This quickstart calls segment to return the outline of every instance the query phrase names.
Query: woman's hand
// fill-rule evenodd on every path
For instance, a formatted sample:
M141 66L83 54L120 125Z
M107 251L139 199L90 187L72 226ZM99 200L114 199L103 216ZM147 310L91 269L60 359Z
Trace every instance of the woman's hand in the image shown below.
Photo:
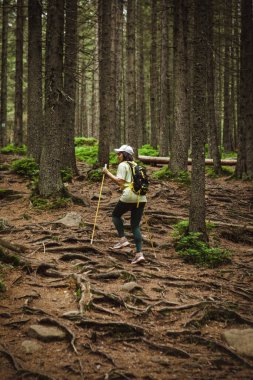
M104 174L108 175L109 171L106 167L102 167L104 168L102 170Z

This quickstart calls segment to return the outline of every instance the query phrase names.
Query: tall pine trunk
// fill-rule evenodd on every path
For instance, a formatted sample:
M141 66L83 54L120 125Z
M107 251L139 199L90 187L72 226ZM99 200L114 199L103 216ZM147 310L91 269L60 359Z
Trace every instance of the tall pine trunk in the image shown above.
M16 28L16 58L15 81L15 105L14 128L14 143L16 146L20 146L24 143L23 128L23 21L24 23L23 16L23 7L24 5L23 0L17 0L17 5Z
M39 191L41 196L57 196L61 194L63 190L63 184L60 171L62 167L61 163L62 155L62 107L63 101L62 97L63 89L63 45L64 23L64 0L51 0L48 2L47 17L46 44L45 84L45 129L41 156L39 176Z
M207 0L195 0L194 21L194 37L193 42L194 46L193 81L193 114L192 137L192 173L191 194L189 220L189 232L200 232L204 240L207 239L205 217L206 213L205 194L205 153L206 131L205 105L206 97L206 67L207 63L206 48L206 28L207 24L206 15Z
M42 8L40 0L29 0L28 5L28 100L27 143L28 155L32 157L39 163L40 159L42 143L41 145L43 133L43 113L42 90Z
M7 83L7 70L8 64L7 57L8 35L8 30L9 8L9 0L3 0L2 9L2 43L1 66L1 88L0 121L0 147L6 145L7 141Z
M79 173L76 165L74 139L75 135L75 118L76 96L77 68L77 25L77 0L65 0L66 6L65 38L65 50L64 73L64 93L62 114L63 116L63 123L62 128L63 132L62 137L63 139L62 144L62 168L64 169L68 168L75 174Z

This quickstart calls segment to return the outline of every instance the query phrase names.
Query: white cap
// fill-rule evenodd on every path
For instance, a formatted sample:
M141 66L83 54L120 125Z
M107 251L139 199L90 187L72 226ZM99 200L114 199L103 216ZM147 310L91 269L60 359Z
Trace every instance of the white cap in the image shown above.
M113 150L116 152L125 152L131 155L135 154L134 153L134 152L131 146L127 145L122 145L120 148L116 149Z

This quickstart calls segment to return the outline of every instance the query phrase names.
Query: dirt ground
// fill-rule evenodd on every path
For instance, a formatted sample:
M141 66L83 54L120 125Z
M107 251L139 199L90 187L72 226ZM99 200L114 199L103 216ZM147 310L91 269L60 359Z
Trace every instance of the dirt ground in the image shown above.
M21 246L19 255L30 264L26 267L0 266L7 290L0 297L0 380L32 379L78 380L83 379L93 380L140 379L144 380L197 379L253 379L253 359L238 353L222 339L222 333L230 328L247 329L253 327L253 235L247 228L253 228L253 200L252 183L225 179L207 179L206 193L207 209L207 219L217 222L215 237L221 246L233 252L232 262L215 269L207 269L184 263L175 251L172 242L172 225L178 221L187 218L189 205L189 188L171 181L165 182L152 181L146 210L142 225L144 240L143 250L146 260L142 265L131 265L130 261L134 254L134 247L116 252L110 250L110 246L117 240L110 216L119 194L115 185L106 180L98 216L98 225L92 246L90 242L100 185L86 181L87 166L79 163L80 175L68 185L69 191L85 201L84 205L70 204L64 208L46 211L35 210L31 205L28 181L5 170L0 170L0 189L11 189L21 193L19 198L0 199L1 206L0 217L5 221L0 232L0 239L17 247ZM40 337L30 333L33 325L56 327L63 333L61 337ZM71 211L81 215L83 221L79 227L68 227L57 221ZM127 215L125 220L127 236L133 244ZM12 157L1 156L1 164ZM157 170L154 166L150 171Z

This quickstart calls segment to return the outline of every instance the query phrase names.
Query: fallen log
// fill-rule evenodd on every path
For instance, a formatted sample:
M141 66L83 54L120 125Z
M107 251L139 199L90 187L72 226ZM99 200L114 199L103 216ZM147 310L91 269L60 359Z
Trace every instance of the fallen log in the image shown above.
M168 164L170 160L170 158L168 157L160 157L146 156L140 155L139 154L138 159L144 163L149 164ZM225 160L221 160L221 165L224 166L235 166L237 162L237 160L227 159ZM205 159L205 164L208 165L213 165L213 159ZM192 164L192 160L190 157L188 160L188 165L190 165Z

